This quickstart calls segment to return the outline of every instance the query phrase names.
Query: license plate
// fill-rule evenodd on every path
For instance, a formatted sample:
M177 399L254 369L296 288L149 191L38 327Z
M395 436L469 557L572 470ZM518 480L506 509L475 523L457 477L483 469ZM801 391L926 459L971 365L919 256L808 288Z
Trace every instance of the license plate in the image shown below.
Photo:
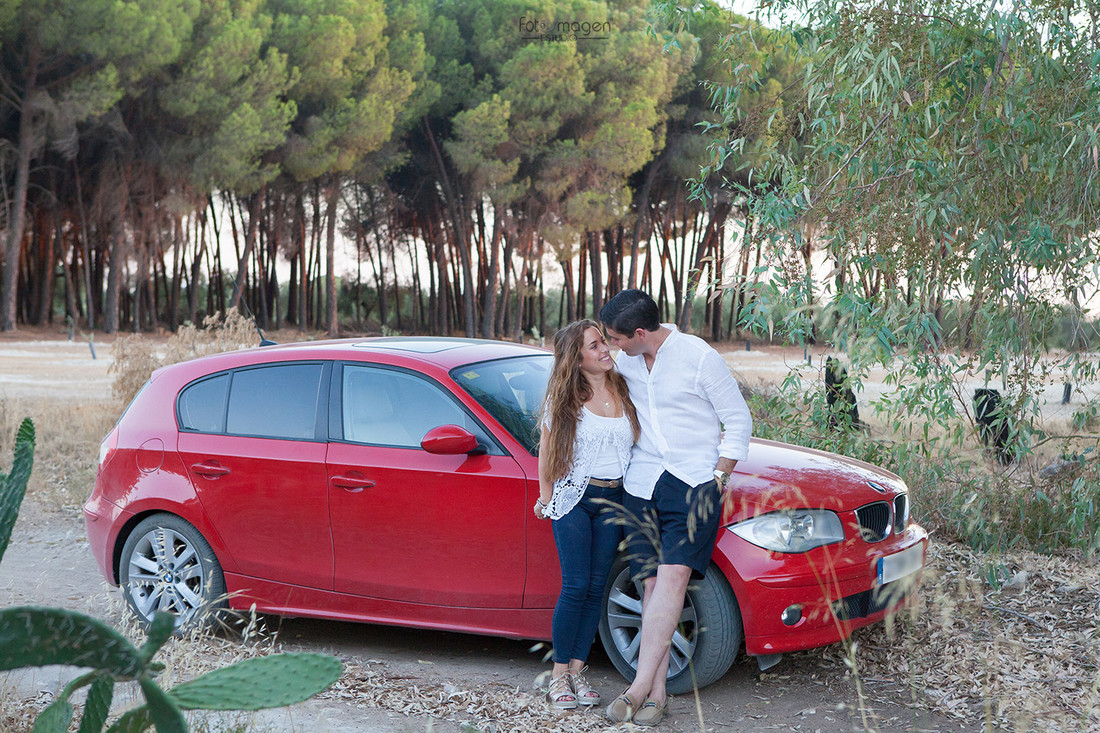
M920 570L923 565L923 557L924 549L922 543L917 544L903 551L889 556L880 557L877 562L877 583L883 585L897 580Z

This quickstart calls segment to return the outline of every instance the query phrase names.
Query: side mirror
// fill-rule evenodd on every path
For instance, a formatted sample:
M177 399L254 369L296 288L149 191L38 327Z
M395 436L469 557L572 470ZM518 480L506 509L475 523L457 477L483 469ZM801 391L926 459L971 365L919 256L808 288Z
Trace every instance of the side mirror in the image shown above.
M479 451L478 440L471 432L457 425L441 425L427 432L421 441L421 447L426 451L433 454L450 455L470 454Z

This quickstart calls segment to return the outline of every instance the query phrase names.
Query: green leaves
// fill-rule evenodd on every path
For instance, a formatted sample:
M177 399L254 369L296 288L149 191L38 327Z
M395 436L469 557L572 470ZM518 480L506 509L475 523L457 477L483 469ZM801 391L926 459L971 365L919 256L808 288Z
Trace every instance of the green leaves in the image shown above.
M229 710L254 710L289 705L308 699L336 681L342 672L342 663L333 657L311 653L281 654L251 659L203 675L166 692L152 678L159 666L151 658L173 632L175 617L159 612L150 627L148 640L140 651L118 633L98 620L66 610L42 608L13 608L0 611L0 671L29 666L67 665L101 670L77 679L42 713L34 730L43 733L67 731L73 710L67 699L77 688L91 684L79 733L99 732L107 719L116 678L137 679L146 699L146 705L122 715L109 730L121 733L145 730L151 723L160 731L187 731L182 711L192 709Z
M176 617L172 614L164 612L158 612L155 616L147 631L147 639L139 653L139 657L142 663L148 665L152 658L168 639L175 629Z
M57 699L49 705L39 714L31 733L66 733L73 714L73 707L66 699Z

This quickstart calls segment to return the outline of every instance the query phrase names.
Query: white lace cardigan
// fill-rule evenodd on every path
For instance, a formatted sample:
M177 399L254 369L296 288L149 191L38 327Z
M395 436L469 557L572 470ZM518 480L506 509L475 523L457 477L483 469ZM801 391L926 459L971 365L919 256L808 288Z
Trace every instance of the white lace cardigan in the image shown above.
M551 519L560 519L577 505L582 497L592 476L591 471L597 457L605 450L615 450L624 471L629 463L634 437L629 420L625 415L618 418L604 418L582 408L574 443L573 460L568 473L554 483L552 496L544 513ZM543 420L542 430L550 430L550 418L547 414Z

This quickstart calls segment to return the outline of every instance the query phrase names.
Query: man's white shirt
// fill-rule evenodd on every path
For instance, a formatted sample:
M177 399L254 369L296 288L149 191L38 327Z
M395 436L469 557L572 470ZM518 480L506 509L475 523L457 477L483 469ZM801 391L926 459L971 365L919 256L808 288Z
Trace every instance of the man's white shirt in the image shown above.
M644 499L651 498L656 481L664 470L693 487L712 480L718 457L740 460L746 458L752 429L751 414L737 384L724 360L711 346L698 337L681 333L671 324L662 324L671 331L657 351L651 371L646 367L644 355L632 356L620 351L616 359L616 366L627 382L641 427L641 436L633 449L623 488L629 493Z

